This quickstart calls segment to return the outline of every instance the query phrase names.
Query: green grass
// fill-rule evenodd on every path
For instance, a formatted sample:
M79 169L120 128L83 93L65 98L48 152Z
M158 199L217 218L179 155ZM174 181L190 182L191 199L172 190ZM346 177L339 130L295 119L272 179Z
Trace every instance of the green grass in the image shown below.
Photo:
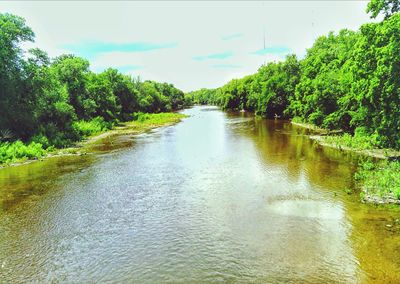
M338 148L342 147L346 147L351 148L355 150L370 150L378 148L378 146L374 141L374 139L370 136L357 136L355 135L353 136L347 133L341 135L326 136L323 138L326 143L332 144L338 147Z
M296 116L292 118L292 122L297 123L304 123L303 119L302 119L299 117Z
M324 142L337 146L338 148L342 147L346 147L351 148L355 150L371 150L380 148L378 136L374 135L367 134L364 128L361 127L356 129L354 135L347 133L342 134L344 135L333 135L324 137Z
M82 138L84 138L98 134L106 131L111 129L114 125L110 122L106 122L102 117L97 117L89 121L82 120L80 121L74 122L73 126Z
M50 152L55 150L55 148L44 135L35 135L30 143L23 143L22 141L8 142L0 142L0 164L5 165L18 162L22 162L29 159L38 159L45 156ZM128 129L134 130L134 133L142 132L147 130L153 128L178 122L183 118L188 116L178 113L160 113L156 114L140 113L135 113L133 121L125 123L125 130ZM89 121L82 120L74 123L73 126L81 138L86 138L112 129L113 125L112 123L104 121L102 117L97 117ZM66 153L73 153L78 152L73 148L68 148L63 150ZM121 131L121 135L125 132Z
M27 144L22 143L24 142L18 141L13 142L8 142L0 143L0 164L9 164L14 162L21 161L34 158L38 158L42 157L46 155L48 150L44 149L42 144L34 142Z
M126 124L128 128L133 128L138 131L145 131L152 128L179 122L183 118L188 116L180 113L159 113L155 114L143 113L134 113L134 120Z
M181 119L188 116L180 113L174 113L170 112L164 113L158 113L154 114L150 113L143 113L139 112L134 114L134 121L138 122L147 123L162 123L179 121Z
M394 162L386 161L382 161L375 163L369 160L362 162L355 176L356 180L358 181L361 186L363 195L371 196L386 197L390 197L400 199L400 162L396 161Z

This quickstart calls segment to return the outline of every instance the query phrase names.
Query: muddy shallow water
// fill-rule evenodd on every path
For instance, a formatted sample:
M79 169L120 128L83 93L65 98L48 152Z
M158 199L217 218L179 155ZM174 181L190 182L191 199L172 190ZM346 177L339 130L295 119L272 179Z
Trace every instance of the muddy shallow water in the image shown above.
M131 137L110 137L98 143L90 155L58 157L25 165L0 169L0 282L65 282L69 283L106 282L258 282L262 283L299 282L315 283L328 282L347 283L400 282L400 210L396 207L377 207L360 203L357 193L349 194L345 192L357 190L351 179L357 164L357 157L315 145L305 134L303 129L282 121L257 119L249 114L226 113L212 107L197 107L183 111L191 116L179 124Z

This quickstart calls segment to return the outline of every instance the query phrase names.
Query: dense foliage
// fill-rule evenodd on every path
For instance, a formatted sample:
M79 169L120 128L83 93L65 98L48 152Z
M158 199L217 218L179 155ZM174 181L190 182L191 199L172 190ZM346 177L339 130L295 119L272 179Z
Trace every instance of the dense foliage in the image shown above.
M223 109L249 110L266 117L289 117L324 128L335 129L342 129L350 134L361 133L364 140L370 139L375 145L400 149L400 13L395 13L381 22L364 24L357 32L346 30L319 37L303 59L299 60L293 55L287 57L285 61L269 63L261 67L256 74L233 80L215 90L200 90L190 93L195 103L208 103L220 105Z
M138 79L121 74L116 70L110 68L99 74L90 71L88 60L72 55L63 55L52 59L43 51L39 49L32 49L26 54L21 47L22 43L34 40L34 33L25 23L23 18L10 14L0 14L0 146L8 150L3 153L11 153L21 142L10 143L17 139L30 144L24 151L36 150L41 147L45 148L51 146L64 147L81 138L109 128L116 122L132 120L134 112L160 112L181 109L185 104L184 93L170 84L147 81L142 82Z
M381 13L383 13L385 18L387 18L394 13L400 11L400 1L398 0L371 0L368 4L367 8L367 12L371 13L371 18L375 18Z
M383 161L376 163L369 161L364 161L360 166L356 174L356 179L362 186L362 193L365 199L373 197L379 197L396 199L400 199L400 162L393 162Z
M5 163L9 163L17 160L24 159L35 158L39 158L45 155L47 151L43 147L40 143L32 142L28 144L24 144L24 143L20 141L14 142L6 142L0 144L0 164Z

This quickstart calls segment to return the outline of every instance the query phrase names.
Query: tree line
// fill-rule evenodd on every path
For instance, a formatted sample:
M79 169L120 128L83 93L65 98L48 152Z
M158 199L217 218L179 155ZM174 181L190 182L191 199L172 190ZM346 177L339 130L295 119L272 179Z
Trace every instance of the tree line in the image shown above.
M0 142L17 140L38 142L45 147L51 146L64 147L81 138L84 134L80 126L109 127L113 124L123 121L132 120L135 112L145 112L156 113L180 109L185 106L184 93L170 84L151 81L145 81L122 74L115 69L110 68L100 73L95 73L89 70L89 62L85 59L72 55L62 55L52 59L42 50L35 48L25 52L21 46L24 42L33 42L35 33L26 24L24 19L15 15L5 13L0 15Z
M327 35L319 37L307 51L306 56L300 60L294 55L289 55L283 62L273 62L262 66L256 74L232 80L220 88L210 90L202 89L188 94L195 103L218 105L225 109L254 111L258 115L271 118L275 116L294 119L330 129L341 129L354 135L366 136L378 146L400 148L400 16L398 12L400 5L399 0L372 0L367 7L374 18L381 12L385 14L385 19L377 23L369 23L362 25L358 31L342 30L337 33L331 32Z

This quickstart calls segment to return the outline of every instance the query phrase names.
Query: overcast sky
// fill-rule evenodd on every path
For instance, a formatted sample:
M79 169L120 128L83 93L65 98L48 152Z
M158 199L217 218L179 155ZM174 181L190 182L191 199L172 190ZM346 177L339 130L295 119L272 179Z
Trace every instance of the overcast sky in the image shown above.
M160 2L114 1L65 2L57 1L22 1L18 2L0 2L0 11L12 13L24 17L37 36L34 45L43 49L53 56L65 53L72 53L89 59L93 71L99 72L108 67L116 68L126 74L138 75L143 79L171 82L186 92L204 87L211 88L220 86L230 80L254 73L265 62L283 59L287 53L295 53L300 57L304 56L306 49L310 47L317 36L345 28L356 30L361 24L371 21L365 11L367 1L266 1L250 2L228 1L176 2L164 1Z

